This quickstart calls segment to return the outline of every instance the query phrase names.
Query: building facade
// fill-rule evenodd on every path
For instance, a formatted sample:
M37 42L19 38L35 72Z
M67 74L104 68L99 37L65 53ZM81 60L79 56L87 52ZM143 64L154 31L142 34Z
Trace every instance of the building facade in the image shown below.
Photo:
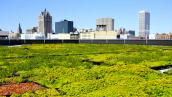
M93 38L98 39L117 39L117 32L111 31L96 31L94 36L96 36Z
M30 29L27 29L26 32L28 34L32 34L38 32L38 27L34 27Z
M96 30L99 31L114 31L114 19L110 18L99 18L101 19L96 19Z
M83 40L95 39L95 35L94 32L81 32L80 35L80 39Z
M45 39L45 37L44 33L40 33L37 32L33 33L25 33L21 34L21 39L29 39L27 40L32 39L36 39L34 40L39 39Z
M134 30L130 30L126 32L128 33L128 34L132 36L135 36L135 31Z
M45 36L46 38L48 34L48 33L52 33L52 17L49 12L45 9L43 12L42 11L39 17L39 24L38 31L43 33Z
M100 38L100 40L111 39L117 39L117 32L113 31L96 31L94 32L84 32L80 33L80 39L84 39L82 40L87 39L85 40L89 39L87 40L91 39L95 39L99 40Z
M140 11L139 14L139 37L142 39L149 39L150 29L150 13L145 11Z
M156 34L155 37L156 40L171 40L172 38L172 33L167 34L165 33L161 34Z
M68 33L59 33L57 34L51 34L49 35L49 39L59 39L66 40L70 40L70 34Z
M74 32L70 33L70 39L75 40L79 39L79 32Z
M73 21L63 20L65 21L56 22L55 25L55 33L68 33L73 32L74 28L73 25Z

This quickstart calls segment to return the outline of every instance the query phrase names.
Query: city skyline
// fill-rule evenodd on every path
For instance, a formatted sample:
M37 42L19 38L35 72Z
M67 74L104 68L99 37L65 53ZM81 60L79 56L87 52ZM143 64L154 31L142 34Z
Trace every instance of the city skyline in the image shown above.
M46 8L49 11L53 18L53 30L55 30L55 22L65 19L74 21L74 27L79 28L91 28L95 29L96 21L97 18L102 18L107 17L116 19L115 20L115 29L119 29L121 27L128 29L136 30L137 35L138 34L139 26L138 16L138 12L141 10L145 10L150 12L151 16L151 24L150 33L162 32L168 32L172 31L172 21L168 20L172 17L172 14L170 12L172 8L170 5L172 2L171 0L167 0L163 1L159 0L151 0L153 1L146 0L136 1L138 0L128 1L123 1L125 0L119 1L109 0L98 2L98 0L90 1L92 0L82 1L77 0L71 1L64 1L60 0L56 1L50 1L44 0L46 1L41 2L41 0L34 1L32 0L27 1L9 0L5 0L7 1L2 1L2 5L0 8L1 13L2 13L0 21L1 21L0 26L1 29L10 31L11 30L16 31L18 26L19 21L20 22L23 29L23 33L25 30L34 26L38 26L38 20L37 18L42 10Z

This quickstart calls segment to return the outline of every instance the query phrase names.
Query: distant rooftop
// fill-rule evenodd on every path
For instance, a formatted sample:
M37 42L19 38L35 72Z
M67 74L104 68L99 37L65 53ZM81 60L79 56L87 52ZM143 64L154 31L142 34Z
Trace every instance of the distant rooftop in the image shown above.
M7 35L9 35L9 32L7 31L0 31L0 36Z
M113 19L115 18L110 18L106 17L108 18L97 18L97 20L104 19Z
M49 10L48 12L46 8L42 13L41 11L41 15L44 16L51 16L49 12Z

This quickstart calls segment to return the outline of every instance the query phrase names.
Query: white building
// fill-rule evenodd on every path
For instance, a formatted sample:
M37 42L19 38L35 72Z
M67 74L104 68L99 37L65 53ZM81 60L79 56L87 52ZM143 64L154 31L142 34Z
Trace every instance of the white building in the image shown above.
M56 34L48 34L48 39L65 39L63 40L67 39L66 40L70 39L70 34L68 33L60 33Z
M45 38L45 34L41 33L34 33L32 34L28 33L30 34L24 33L22 34L21 35L21 39L44 39Z
M145 11L140 11L139 14L139 37L143 38L144 39L149 39L150 29L150 13Z
M65 33L53 34L49 34L48 32L47 37L48 38L46 38L45 34L41 33L35 33L31 34L23 33L25 34L21 34L21 39L66 39L70 39L70 34Z
M120 39L128 39L129 37L128 36L130 35L126 34L120 34Z
M95 37L95 36L94 32L81 32L80 35L80 39L94 39Z

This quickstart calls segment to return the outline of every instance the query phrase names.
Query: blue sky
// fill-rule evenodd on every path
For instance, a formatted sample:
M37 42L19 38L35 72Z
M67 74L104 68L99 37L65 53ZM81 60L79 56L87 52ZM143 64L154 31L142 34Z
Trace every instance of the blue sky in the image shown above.
M96 18L109 17L111 17L115 19L115 29L120 29L118 28L123 27L127 29L131 29L136 30L137 34L138 32L138 12L141 10L145 10L150 12L151 14L151 33L160 32L172 32L172 0L1 0L0 11L1 12L0 17L0 27L4 30L10 31L11 30L16 31L18 26L19 21L24 31L28 28L39 25L38 24L38 17L41 11L47 8L50 12L53 17L53 30L54 28L54 22L66 19L74 21L74 23L75 27L80 28L94 28L95 30L95 22Z

